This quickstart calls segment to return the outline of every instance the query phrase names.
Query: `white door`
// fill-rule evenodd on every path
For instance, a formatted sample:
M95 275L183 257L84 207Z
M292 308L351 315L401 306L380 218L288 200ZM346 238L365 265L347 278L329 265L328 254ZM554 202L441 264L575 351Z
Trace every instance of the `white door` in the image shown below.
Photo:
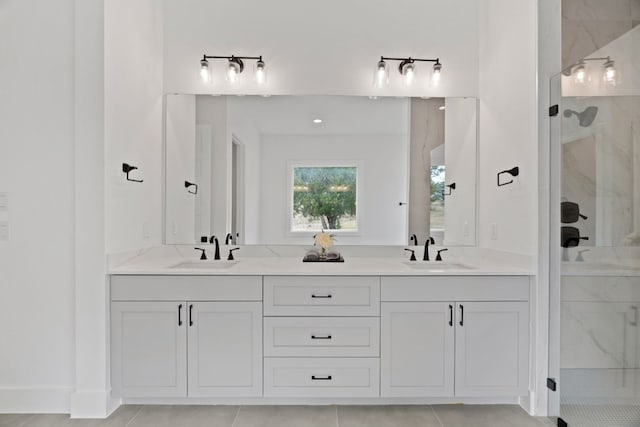
M186 302L113 302L111 306L111 322L112 346L111 350L112 384L114 396L125 397L171 397L186 396L187 389L186 354Z
M456 307L456 359L455 394L462 397L479 396L487 397L494 396L522 396L528 393L529 320L527 302L457 302Z
M188 340L188 377L189 381L188 392L190 397L217 396L221 397L242 396L260 396L262 392L262 302L188 302L189 315Z
M399 303L381 303L381 397L406 397L453 396L454 388L454 346L453 303L439 302L397 302Z

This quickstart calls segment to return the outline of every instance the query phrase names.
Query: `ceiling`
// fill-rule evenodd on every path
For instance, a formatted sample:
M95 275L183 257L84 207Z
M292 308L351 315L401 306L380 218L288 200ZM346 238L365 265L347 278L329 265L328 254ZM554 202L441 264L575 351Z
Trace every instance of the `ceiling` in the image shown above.
M334 96L275 96L267 98L256 96L246 96L244 97L229 97L229 111L231 115L238 115L248 122L261 134L296 135L407 135L409 124L409 99L391 98L383 98L374 100L364 97ZM314 123L313 119L321 119L322 123Z

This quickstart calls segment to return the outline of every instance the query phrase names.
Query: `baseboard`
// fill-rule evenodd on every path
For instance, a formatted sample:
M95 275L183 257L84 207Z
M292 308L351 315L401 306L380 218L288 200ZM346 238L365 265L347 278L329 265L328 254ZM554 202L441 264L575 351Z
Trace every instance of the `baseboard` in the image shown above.
M112 398L109 391L100 391L82 391L72 393L70 399L70 414L71 418L90 418L97 419L106 418L118 408L122 403L122 399Z
M123 404L164 405L402 405L457 404L473 405L496 404L502 404L519 405L519 399L515 397L496 398L498 397L484 398L475 397L467 398L457 398L453 397L439 398L357 398L350 397L340 398L294 398L272 397L238 398L209 398L177 397L175 398L123 398Z
M73 387L69 386L67 387L0 387L0 413L36 413L47 414L70 413L70 396L73 391Z
M534 399L534 393L530 391L528 395L519 397L519 403L520 407L526 411L529 415L534 416L534 406L535 408Z

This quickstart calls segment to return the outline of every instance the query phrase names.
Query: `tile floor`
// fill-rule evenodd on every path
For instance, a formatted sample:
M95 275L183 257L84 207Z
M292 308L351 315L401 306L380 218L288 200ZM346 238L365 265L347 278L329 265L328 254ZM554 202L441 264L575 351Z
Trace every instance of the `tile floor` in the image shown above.
M125 405L121 407L106 420L85 420L69 419L68 415L18 415L8 414L0 415L0 427L144 427L328 427L513 427L550 427L556 425L548 419L531 417L518 406L501 405L364 406L180 406Z

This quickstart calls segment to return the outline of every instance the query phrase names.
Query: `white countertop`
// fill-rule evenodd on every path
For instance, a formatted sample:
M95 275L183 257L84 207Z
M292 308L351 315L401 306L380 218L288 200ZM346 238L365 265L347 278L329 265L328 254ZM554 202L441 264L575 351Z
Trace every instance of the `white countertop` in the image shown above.
M278 275L366 275L387 276L462 275L466 276L491 275L534 275L532 270L516 263L501 262L488 256L448 256L446 261L409 261L407 257L353 256L343 252L345 261L341 263L333 262L302 263L304 250L300 250L300 256L292 256L288 253L278 254L274 253L270 256L242 256L242 251L235 253L237 259L232 262L224 260L216 261L210 260L200 261L197 252L191 247L166 247L162 249L138 254L109 267L109 274L116 275L258 275L263 276ZM227 251L221 251L222 258L226 258ZM212 258L210 251L207 255Z
M613 276L617 277L636 276L640 276L640 263L637 259L626 263L621 260L616 260L609 262L605 261L601 262L562 262L561 272L562 276Z

